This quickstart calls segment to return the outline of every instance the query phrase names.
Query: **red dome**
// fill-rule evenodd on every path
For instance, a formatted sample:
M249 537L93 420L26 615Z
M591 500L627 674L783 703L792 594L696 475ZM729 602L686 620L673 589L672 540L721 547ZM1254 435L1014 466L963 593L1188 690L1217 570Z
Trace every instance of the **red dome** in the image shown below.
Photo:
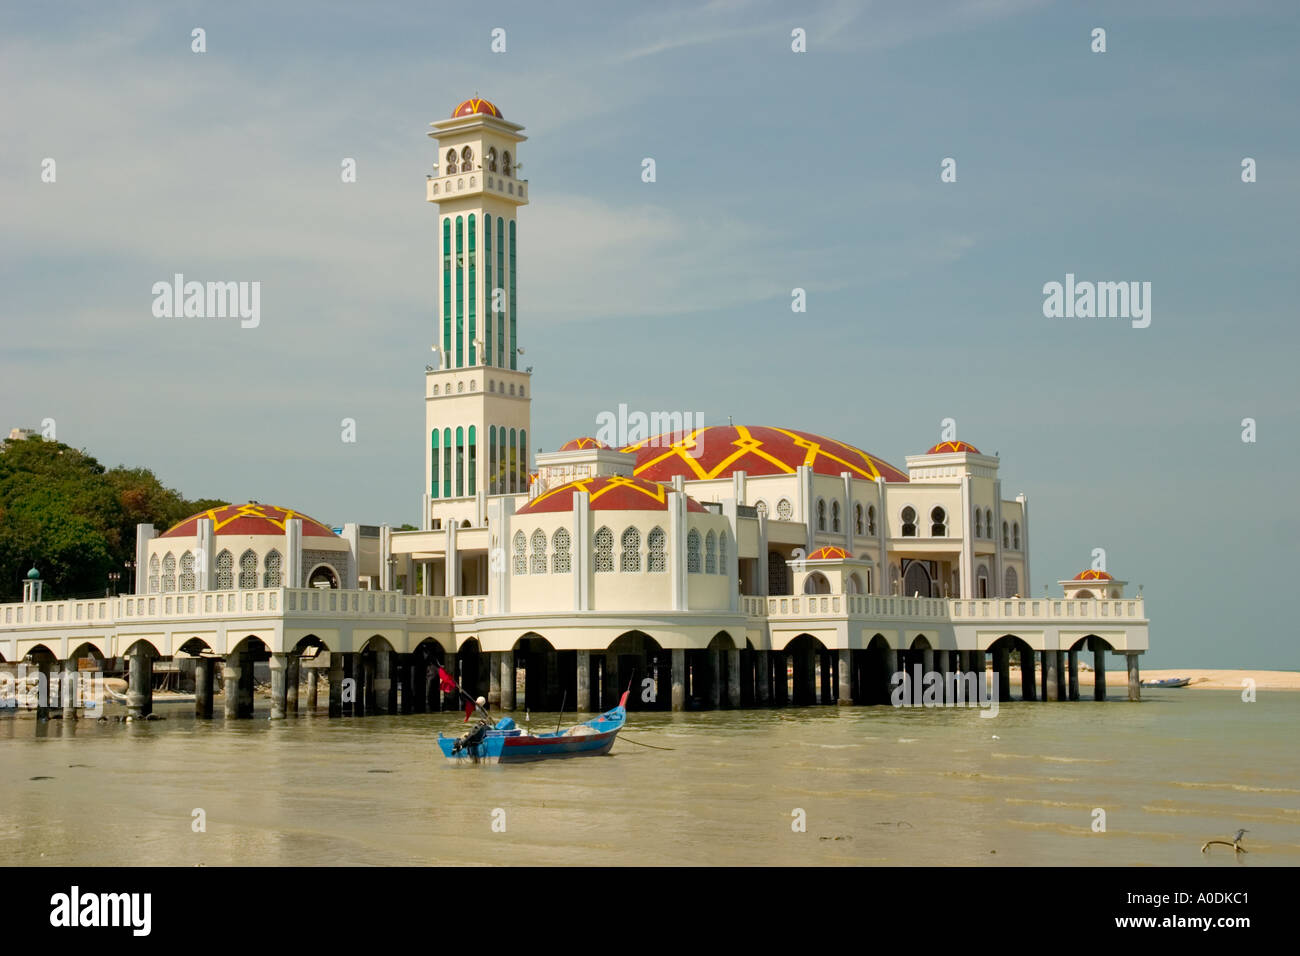
M637 455L634 475L656 481L668 481L677 474L689 480L722 479L742 470L752 476L791 474L801 465L809 465L815 473L836 477L846 470L856 477L873 480L879 475L889 482L908 482L907 475L882 460L843 442L801 431L765 426L704 426L670 443L671 435L658 436L622 449Z
M590 495L590 505L593 510L618 510L667 511L667 497L672 487L655 482L624 476L607 476L573 481L542 493L517 509L516 514L530 514L564 512L572 510L572 493L585 490ZM687 496L687 510L694 512L707 511L700 503Z
M808 555L807 560L839 560L851 558L849 554L845 549L833 546L825 546L814 551Z
M980 454L978 449L966 442L962 441L945 441L935 445L928 450L926 454L968 453L975 454Z
M1104 571L1098 571L1093 569L1089 569L1078 573L1073 580L1085 581L1102 580L1113 580L1113 576Z
M210 509L187 518L163 533L160 537L184 537L196 535L198 519L212 518L215 535L283 535L286 521L292 518L299 518L302 522L302 533L304 537L337 537L333 530L314 519L294 510L255 503L247 503Z
M485 114L500 118L504 118L499 110L492 102L479 98L472 98L460 103L452 113L452 118L480 114Z
M609 449L610 446L592 437L585 436L566 441L558 450L562 452L567 451L581 450L594 448L599 449Z

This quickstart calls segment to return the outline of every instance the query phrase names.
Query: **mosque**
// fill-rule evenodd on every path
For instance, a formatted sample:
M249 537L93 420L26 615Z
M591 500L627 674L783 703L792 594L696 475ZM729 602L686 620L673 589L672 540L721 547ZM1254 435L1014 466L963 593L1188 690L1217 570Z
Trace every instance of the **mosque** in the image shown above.
M417 531L349 523L334 528L295 510L253 502L205 511L159 534L148 524L138 528L133 594L92 600L44 601L36 568L19 603L0 606L0 658L64 673L64 716L76 716L76 674L119 661L131 677L127 704L137 716L150 710L152 668L182 662L196 689L196 713L211 717L220 662L226 717L252 716L254 664L269 662L272 718L316 710L319 679L329 674L328 715L416 712L442 707L435 674L443 665L494 708L586 711L608 705L631 684L631 707L667 709L887 702L891 676L905 667L974 676L982 691L1009 701L1014 658L1023 699L1078 700L1080 652L1094 652L1095 698L1104 700L1106 653L1126 656L1129 699L1139 698L1138 657L1149 645L1142 597L1103 571L1089 569L1032 597L1028 498L1003 496L999 460L965 441L948 440L906 457L903 469L848 443L794 428L765 425L691 426L680 414L648 413L664 429L617 448L586 435L530 460L531 368L520 366L517 216L532 188L519 174L523 129L485 99L470 99L431 127L438 153L425 198L438 209L439 290L434 356L424 375L425 467Z

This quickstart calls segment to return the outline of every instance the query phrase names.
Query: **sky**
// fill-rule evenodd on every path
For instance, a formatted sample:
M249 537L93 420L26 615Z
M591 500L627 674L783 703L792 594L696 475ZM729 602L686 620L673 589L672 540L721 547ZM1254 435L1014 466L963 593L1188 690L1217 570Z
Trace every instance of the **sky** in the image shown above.
M58 438L111 464L145 465L186 496L265 501L299 509L329 523L416 523L423 480L423 374L435 336L436 208L425 202L425 179L437 157L427 127L477 92L527 129L520 149L531 202L519 212L519 343L534 370L531 445L551 451L620 405L803 429L853 443L898 466L939 440L942 420L955 418L958 437L1000 457L1004 496L1029 496L1034 593L1086 567L1103 547L1110 573L1144 588L1152 644L1143 666L1300 668L1292 592L1300 533L1297 353L1300 7L1283 1L1056 3L1010 0L806 4L717 0L708 4L88 3L5 5L0 14L0 431L54 420ZM151 287L173 277L261 282L261 320L155 318ZM1044 284L1077 280L1150 283L1150 320L1045 317ZM807 312L791 311L793 289L806 290ZM342 442L342 419L356 420L356 442ZM356 160L356 183L341 182L345 158ZM656 181L642 181L643 159L655 159ZM206 52L192 51L194 29L205 30Z

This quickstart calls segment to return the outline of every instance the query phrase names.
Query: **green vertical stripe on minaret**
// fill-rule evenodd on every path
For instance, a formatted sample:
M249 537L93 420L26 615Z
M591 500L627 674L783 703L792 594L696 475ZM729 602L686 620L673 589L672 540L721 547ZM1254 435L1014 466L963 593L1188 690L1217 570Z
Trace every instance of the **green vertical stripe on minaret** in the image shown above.
M455 332L455 367L459 368L464 366L464 344L463 340L464 322L464 219L459 215L456 219L456 309Z
M492 299L492 219L490 215L484 217L484 250L485 278L484 285L485 293L484 306L485 346L484 365L492 366L494 359L494 326L491 303Z
M517 434L515 429L511 428L509 432L509 439L507 449L509 458L507 470L508 474L508 491L515 492L518 490L517 485Z
M449 427L443 429L443 497L452 497L452 480L451 476L452 464L452 446L451 429Z
M507 452L507 429L503 426L499 428L498 437L500 456L498 466L498 494L506 494L508 490L508 481L506 475L508 457Z
M451 344L451 267L452 263L451 238L451 217L446 217L443 221L442 258L443 270L443 301L442 316L443 328L441 340L441 346L444 356L450 354Z
M470 425L468 431L468 494L472 496L476 495L476 465L477 457L476 426Z
M512 219L509 224L509 256L510 262L509 285L509 329L510 369L518 369L516 327L517 314L516 309L516 223Z
M477 364L477 352L474 342L477 334L476 321L477 288L476 279L476 217L473 213L468 216L468 289L467 303L468 307L468 365L472 367Z
M456 497L464 497L464 428L459 425L456 429L456 452L455 465Z
M527 441L527 434L525 430L521 429L519 433L519 482L521 491L526 492L529 490L528 481L528 467L529 459Z
M496 226L497 252L497 284L494 288L494 303L495 301L495 289L502 286L506 279L504 254L505 250L504 239L504 222L502 217L497 217ZM498 332L497 357L497 365L502 368L506 367L505 358L505 346L507 338L505 328L505 311L503 307L500 311L496 312ZM501 492L505 493L504 486Z
M491 425L489 433L489 494L497 494L497 489L498 485L496 472L498 459L497 444L497 429L495 425Z
M440 462L439 458L440 446L440 433L438 429L432 430L431 453L431 472L432 476L431 497L435 499L439 497L439 476Z

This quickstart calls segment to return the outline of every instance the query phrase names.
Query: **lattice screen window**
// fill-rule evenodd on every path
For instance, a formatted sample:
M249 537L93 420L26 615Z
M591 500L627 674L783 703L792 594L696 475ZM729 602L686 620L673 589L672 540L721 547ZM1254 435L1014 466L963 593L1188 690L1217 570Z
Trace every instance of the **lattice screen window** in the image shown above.
M192 591L196 590L195 556L193 551L186 551L182 556L180 562L180 591Z
M718 543L718 573L723 574L727 574L727 533L724 531L719 534Z
M712 574L717 573L716 546L716 534L710 529L705 539L705 547L704 556L705 564L704 569L706 574Z
M241 556L239 562L239 588L244 589L253 589L257 587L257 558L255 553L252 549L248 549Z
M521 530L516 532L512 539L513 545L513 557L512 564L513 574L520 575L527 573L526 542L526 537L523 531Z
M777 516L779 520L787 521L792 519L793 512L791 502L787 499L783 498L778 502L777 509Z
M218 590L228 590L234 588L233 567L233 558L229 550L224 550L218 554L216 561L216 586Z
M160 563L157 555L153 555L150 560L149 565L149 578L148 589L149 593L157 593L160 589L160 578L159 571Z
M666 573L665 533L662 528L656 527L648 535L649 554L648 559L648 570L652 573Z
M164 558L162 564L162 592L174 592L176 589L176 560L173 554L169 552Z
M264 564L263 587L268 588L278 588L283 584L282 565L282 557L277 550L271 550L266 556Z
M554 573L569 573L571 569L571 538L567 529L561 528L555 532L552 541L552 567Z
M595 535L595 572L610 572L614 570L612 553L613 543L612 533L608 527L601 527Z
M536 574L545 574L547 570L547 539L546 534L538 528L531 537L531 561L530 572Z
M620 571L625 572L640 572L641 566L640 546L641 538L639 530L634 527L629 527L621 534L621 546Z
M687 569L688 573L699 573L701 570L701 538L698 532L693 529L689 531L687 541Z

